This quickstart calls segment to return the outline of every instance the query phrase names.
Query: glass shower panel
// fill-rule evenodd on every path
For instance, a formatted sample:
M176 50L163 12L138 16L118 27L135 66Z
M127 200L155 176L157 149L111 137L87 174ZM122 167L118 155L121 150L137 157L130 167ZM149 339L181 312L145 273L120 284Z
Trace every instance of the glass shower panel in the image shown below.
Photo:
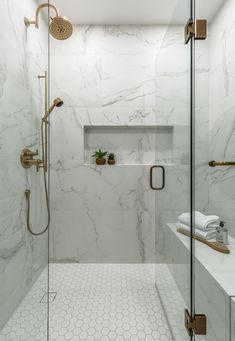
M190 144L191 104L190 91L191 69L190 59L192 51L190 45L184 45L184 27L190 17L190 1L176 1L174 9L171 14L171 18L168 25L164 27L164 34L159 54L156 63L156 147L155 163L158 167L152 169L152 177L153 187L163 187L163 176L165 172L165 187L155 191L156 218L156 287L158 291L167 316L173 339L177 341L191 340L184 326L184 310L188 309L191 314L192 306L192 297L191 254L192 248L190 234L190 199L190 177L191 171ZM169 150L165 159L161 152L164 140L168 139ZM185 225L178 224L179 218L184 212L186 219ZM190 236L182 234L183 231ZM179 230L183 226L184 230Z
M26 217L27 209L25 191L31 190L31 205L30 222L33 232L39 232L47 222L47 217L42 168L37 172L36 167L23 168L20 161L20 156L23 149L27 148L34 152L38 149L40 154L34 158L42 159L40 130L41 118L44 113L45 96L44 81L38 78L48 69L48 16L46 8L40 16L40 26L38 30L32 25L27 28L24 22L24 17L34 20L38 2L33 0L22 1L14 0L2 0L1 4L0 19L3 29L0 33L0 146L0 218L0 341L13 341L17 340L28 341L36 340L47 341L47 331L48 309L47 305L48 279L47 269L48 265L48 232L40 236L34 236L27 231Z
M196 0L196 18L208 19L208 36L206 41L196 41L195 46L195 159L195 209L205 215L216 215L220 220L225 222L225 227L228 228L230 254L225 254L214 250L199 242L195 242L196 256L195 264L196 276L195 288L196 292L196 311L207 315L207 336L203 339L197 335L195 340L218 341L224 341L233 340L235 336L230 328L230 315L234 313L230 311L230 298L235 295L235 260L234 256L235 236L235 212L234 207L235 197L234 193L235 183L235 167L231 165L224 166L223 162L235 162L235 132L234 128L235 116L235 33L235 0L210 1ZM211 226L208 237L210 242L216 242L216 228ZM209 161L215 161L211 167Z

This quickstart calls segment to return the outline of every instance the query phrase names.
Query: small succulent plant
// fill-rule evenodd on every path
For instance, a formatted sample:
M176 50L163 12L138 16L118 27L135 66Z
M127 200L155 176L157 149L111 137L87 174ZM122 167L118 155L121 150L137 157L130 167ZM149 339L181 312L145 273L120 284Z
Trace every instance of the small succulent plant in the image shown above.
M97 151L96 150L92 156L93 157L100 158L104 158L105 155L106 157L107 153L108 152L105 152L100 149Z
M115 160L115 154L110 152L108 155L108 159L111 160Z

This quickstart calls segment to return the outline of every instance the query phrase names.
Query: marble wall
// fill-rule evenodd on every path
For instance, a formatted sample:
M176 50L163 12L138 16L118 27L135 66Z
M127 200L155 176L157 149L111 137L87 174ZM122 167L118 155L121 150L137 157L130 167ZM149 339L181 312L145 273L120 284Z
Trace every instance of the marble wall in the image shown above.
M231 314L230 329L231 337L231 341L234 341L235 339L235 297L231 297L231 306L230 304L231 310Z
M210 139L209 160L216 160L235 161L235 64L235 45L234 41L235 27L234 23L235 15L235 3L231 0L227 0L221 9L210 27L209 36L210 60L210 132ZM235 237L235 212L234 208L235 198L234 190L235 184L235 167L218 167L209 169L210 181L210 188L209 207L210 211L218 215L226 222L231 235Z
M166 179L166 184L164 190L155 192L155 247L156 251L155 262L156 264L168 262L169 242L166 232L166 224L170 222L175 222L180 214L189 210L189 170L189 140L190 132L189 125L190 121L189 110L190 105L189 88L189 80L190 75L189 71L190 51L188 46L184 45L183 34L183 26L179 26L177 30L175 26L168 26L164 35L159 53L156 60L156 104L157 116L159 115L162 120L173 125L174 135L174 141L178 140L178 143L172 143L172 165L165 165ZM156 155L160 154L157 147L162 136L156 135ZM157 274L156 279L156 285L161 280Z
M183 41L183 26L173 26L166 39L167 26L77 26L71 39L62 43L53 41L51 48L51 89L52 97L62 96L65 105L51 116L51 197L52 219L50 246L50 260L59 261L92 262L155 262L155 194L149 187L149 168L155 162L169 165L176 162L180 163L189 157L182 148L187 140L187 131L188 119L185 100L185 87L187 83L187 68L181 67L176 63L167 72L168 59L157 62L160 51L175 53L182 58L185 48ZM96 167L90 155L95 146L116 152L117 166ZM171 104L166 109L164 101L169 92L173 95ZM179 81L182 86L178 88L181 98L172 90Z
M26 229L26 216L24 191L28 187L32 192L32 213L31 217L33 228L39 229L45 223L44 208L45 207L41 173L36 173L35 169L26 170L22 168L19 159L22 148L39 149L39 136L40 118L43 111L44 95L43 91L44 87L38 80L38 74L42 74L47 67L47 31L42 20L40 31L32 28L27 30L24 24L24 16L33 17L38 4L32 0L25 0L21 2L14 0L1 0L0 22L4 28L0 33L0 44L1 48L0 61L0 185L0 268L0 329L7 320L28 291L41 271L47 265L47 235L37 238L31 236Z

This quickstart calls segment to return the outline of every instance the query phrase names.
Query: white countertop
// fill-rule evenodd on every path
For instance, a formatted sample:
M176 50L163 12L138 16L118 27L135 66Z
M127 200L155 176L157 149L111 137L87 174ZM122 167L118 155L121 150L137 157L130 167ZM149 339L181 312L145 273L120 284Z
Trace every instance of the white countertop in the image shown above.
M220 253L214 250L208 246L198 241L195 241L195 254L197 259L202 265L210 274L221 287L225 292L229 296L235 296L235 239L229 236L229 244L230 254L226 254ZM167 225L170 229L177 237L189 251L189 237L183 235L177 232L178 225L173 223L168 223Z

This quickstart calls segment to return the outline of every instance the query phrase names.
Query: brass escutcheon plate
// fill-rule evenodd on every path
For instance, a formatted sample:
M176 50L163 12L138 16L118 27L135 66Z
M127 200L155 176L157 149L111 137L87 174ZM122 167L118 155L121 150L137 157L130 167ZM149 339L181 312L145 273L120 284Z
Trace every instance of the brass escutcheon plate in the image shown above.
M34 158L30 155L29 155L31 152L31 150L26 148L27 149L23 149L20 155L20 160L23 167L24 168L30 168L31 166L28 162L28 161L33 159Z

